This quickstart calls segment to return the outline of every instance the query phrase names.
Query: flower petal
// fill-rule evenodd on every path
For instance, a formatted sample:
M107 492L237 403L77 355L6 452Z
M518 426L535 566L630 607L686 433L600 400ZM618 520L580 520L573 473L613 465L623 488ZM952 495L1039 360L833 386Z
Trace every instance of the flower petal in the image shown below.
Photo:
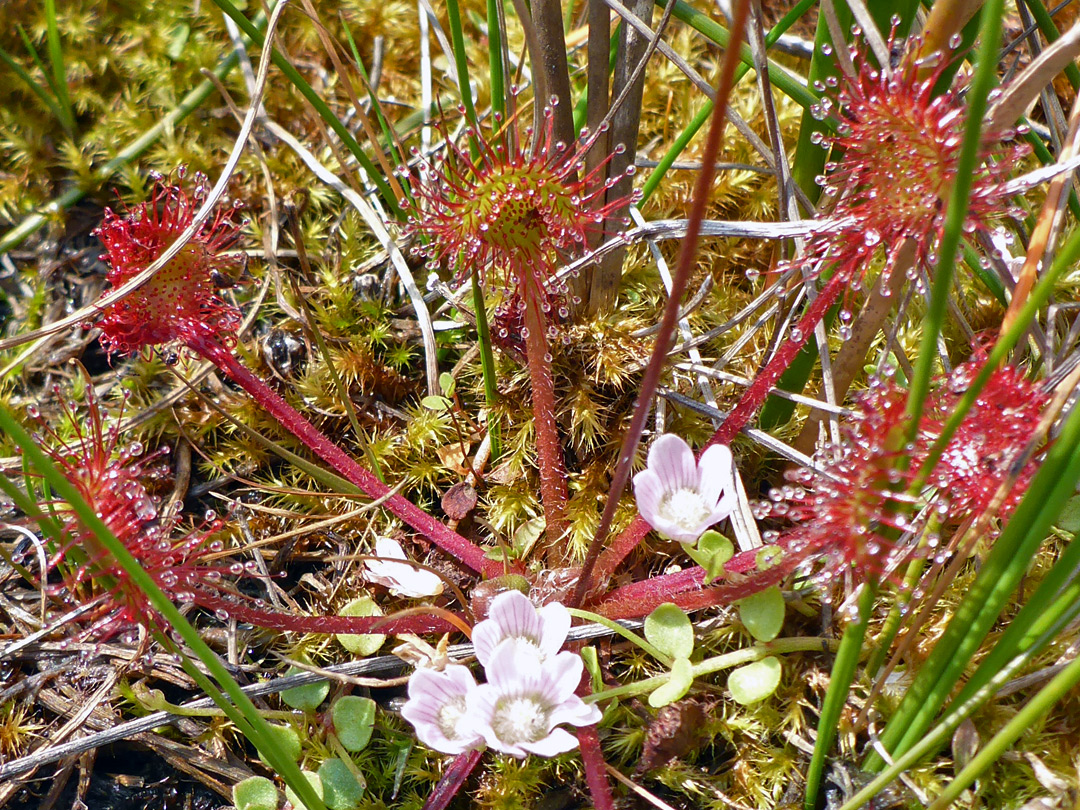
M667 493L683 489L698 489L698 471L693 452L682 438L674 434L664 434L653 443L649 450L647 466L656 473Z
M552 757L574 749L578 746L577 738L564 729L554 729L548 736L536 742L524 742L519 744L520 749L544 757Z
M713 445L704 451L697 463L699 478L698 490L704 500L710 507L719 503L723 494L732 492L734 488L733 473L733 459L730 449L725 445Z

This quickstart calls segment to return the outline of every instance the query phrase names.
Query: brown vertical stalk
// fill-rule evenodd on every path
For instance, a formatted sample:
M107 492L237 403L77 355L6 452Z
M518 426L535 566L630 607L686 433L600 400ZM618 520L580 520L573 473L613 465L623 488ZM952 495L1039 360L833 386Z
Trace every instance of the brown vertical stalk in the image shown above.
M749 0L738 0L734 10L731 41L724 53L710 128L702 153L702 167L696 183L687 229L673 276L671 289L649 363L646 369L630 425L623 444L599 526L588 551L579 581L571 602L572 606L579 605L589 590L591 574L611 528L618 502L629 478L632 461L663 370L677 320L681 302L696 256L699 237L715 174L715 164L721 143L735 69L740 60L740 49L749 14Z
M534 23L539 53L535 54L532 66L534 72L543 74L545 78L543 85L549 97L558 99L554 111L554 129L555 139L569 145L575 140L572 116L573 106L570 87L566 45L563 30L561 3L557 0L532 0L532 19ZM537 99L536 107L538 113L550 102L550 98Z
M624 151L614 154L608 168L608 177L619 178L618 182L608 194L609 199L628 198L632 189L632 177L626 174L626 170L635 161L645 77L644 71L635 71L636 66L646 54L650 41L624 21L616 60L612 96L617 97L626 92L623 102L612 117L609 143L624 145ZM608 255L594 271L591 279L588 311L593 314L609 310L614 304L618 294L625 251L621 249ZM632 0L627 3L628 10L647 24L651 24L654 0ZM625 207L612 214L605 223L605 230L611 234L623 230L622 219L626 213Z

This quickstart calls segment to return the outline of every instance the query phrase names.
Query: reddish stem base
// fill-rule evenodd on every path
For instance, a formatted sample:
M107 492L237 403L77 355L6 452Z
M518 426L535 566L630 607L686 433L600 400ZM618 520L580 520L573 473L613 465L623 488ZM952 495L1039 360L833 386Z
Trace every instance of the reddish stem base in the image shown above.
M525 324L527 333L525 337L533 403L533 415L542 498L546 523L548 562L553 566L563 565L565 555L560 552L560 544L565 528L565 518L567 499L565 462L556 424L556 403L550 356L546 333L547 324L537 294L525 294Z
M359 635L370 634L385 635L407 633L413 634L459 632L459 628L445 620L433 615L414 615L403 618L373 616L365 617L292 615L264 609L243 601L236 601L219 594L195 591L193 600L198 606L224 616L254 625L261 628L285 632Z
M190 342L189 347L219 368L238 384L264 409L314 453L369 496L378 499L389 495L382 505L441 549L473 570L490 577L503 574L503 563L486 558L482 549L449 528L400 495L390 495L390 489L343 451L265 383L239 362L230 351L213 339L199 338Z

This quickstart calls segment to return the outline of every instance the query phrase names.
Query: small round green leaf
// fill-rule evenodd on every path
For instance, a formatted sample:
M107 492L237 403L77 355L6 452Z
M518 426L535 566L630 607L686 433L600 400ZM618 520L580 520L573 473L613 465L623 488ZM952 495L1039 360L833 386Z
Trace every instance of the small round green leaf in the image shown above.
M692 665L686 657L675 658L672 665L669 680L653 691L648 698L649 705L655 708L663 707L684 697L691 687L693 683Z
M644 635L648 641L662 652L674 658L689 658L693 650L694 639L693 628L688 616L674 604L666 603L656 608L644 621Z
M336 734L347 751L356 752L363 750L370 740L374 724L376 705L372 699L358 696L346 696L338 699L332 706L332 718Z
M439 375L439 387L445 397L451 397L456 389L456 382L451 374L444 372Z
M318 775L322 785L324 800L329 810L356 810L363 798L364 788L350 769L341 759L333 758L325 761L318 770Z
M436 412L443 412L449 410L451 406L451 401L445 397L436 395L430 395L422 398L421 405L427 409Z
M300 738L296 730L290 725L268 724L268 731L276 746L284 756L294 761L298 761L302 750ZM271 767L269 762L260 750L259 758L267 767Z
M742 705L748 705L762 700L770 696L778 687L781 676L781 665L778 659L770 656L759 661L737 668L730 673L727 685L734 699Z
M318 774L308 771L301 771L302 775L310 784L320 799L324 798L323 786ZM286 786L285 791L286 797L296 810L315 810L302 803L290 787Z
M366 657L373 655L381 648L386 639L386 635L378 634L337 634L336 639L347 650L357 656ZM383 616L383 611L370 596L364 595L351 601L338 614L342 616L360 617Z
M684 552L706 571L706 585L724 574L724 565L734 554L734 546L730 540L715 530L707 530L698 540L695 544L682 544Z
M280 694L281 700L287 705L294 709L307 712L314 712L329 694L330 686L329 681L321 681L284 690ZM286 672L286 676L301 674L305 671L291 665Z
M277 810L278 804L278 792L272 781L262 776L253 776L234 784L232 791L233 803L238 810Z
M740 620L749 632L757 641L766 642L773 640L779 633L783 625L786 607L781 590L776 585L745 598L739 601L739 610Z

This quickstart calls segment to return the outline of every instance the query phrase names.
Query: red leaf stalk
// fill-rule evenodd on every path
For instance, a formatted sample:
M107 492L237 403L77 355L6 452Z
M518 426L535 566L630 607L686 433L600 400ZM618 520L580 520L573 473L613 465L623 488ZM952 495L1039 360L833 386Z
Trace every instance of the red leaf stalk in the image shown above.
M373 498L382 498L390 493L390 489L331 441L262 380L239 362L232 353L213 338L197 336L188 341L188 346L223 371L286 429L343 476ZM400 495L393 494L383 504L389 511L433 542L437 546L475 571L491 577L503 574L503 563L485 558L482 550Z
M458 628L441 618L430 615L417 615L400 618L373 616L362 617L293 615L264 609L245 599L199 589L194 589L190 595L195 604L222 616L249 623L261 628L285 632L331 634L361 634L434 633L457 632Z
M479 762L483 753L483 749L472 749L456 756L423 806L423 810L444 810L453 798L461 789L467 779Z
M560 541L565 529L565 514L567 499L566 482L567 478L562 446L557 431L555 394L550 355L546 332L547 326L540 298L532 289L527 276L522 280L521 287L524 292L527 359L533 399L533 415L542 499L546 523L546 533L549 564L560 565L564 562L559 551Z
M606 772L606 762L603 757L598 734L595 725L579 727L576 731L588 786L595 810L614 810L615 806Z

